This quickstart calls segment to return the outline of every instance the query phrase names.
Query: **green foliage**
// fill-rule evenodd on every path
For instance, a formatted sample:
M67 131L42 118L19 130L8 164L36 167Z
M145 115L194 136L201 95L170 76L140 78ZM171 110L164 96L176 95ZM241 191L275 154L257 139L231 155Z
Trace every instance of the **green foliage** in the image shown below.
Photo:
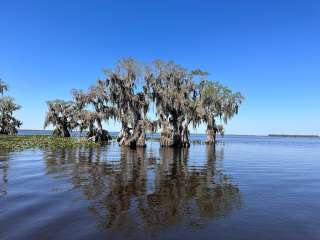
M137 91L138 85L139 83L143 82L143 69L140 63L131 58L124 58L119 61L114 68L106 71L106 80L108 91L109 89L111 103L114 107L114 115L117 120L121 122L122 126L118 139L120 145L131 146L129 147L141 146L141 147L145 146L145 131L148 129L154 129L154 124L146 118L149 107L149 100L145 91L146 88L144 84L141 91Z
M161 143L162 146L189 146L188 133L189 135L188 126L191 121L195 125L199 122L198 115L194 114L197 108L197 103L195 100L195 86L192 80L193 74L205 74L204 72L197 70L190 74L187 69L173 62L174 61L164 62L158 59L146 68L146 91L151 99L156 104L159 127L162 128Z
M4 92L8 90L8 88L7 84L0 79L0 92L2 96L0 98L0 134L10 135L14 135L17 134L17 129L22 126L22 122L16 119L13 115L13 113L21 108L21 106L17 105L12 97L4 96L3 97Z
M199 99L201 108L200 109L200 113L202 121L209 125L212 128L216 128L216 120L218 119L222 120L225 124L236 114L238 113L239 107L244 99L242 95L238 92L233 93L231 90L217 82L206 80L202 80L197 86L199 93Z
M76 111L74 115L76 118L81 131L88 130L87 138L91 138L96 142L108 142L111 138L108 131L104 130L102 125L103 121L107 121L111 118L114 118L114 109L110 103L110 95L106 86L106 81L98 80L96 85L90 87L88 91L77 90L73 90L72 94L75 101Z
M57 99L58 100L48 101L47 104L48 108L48 112L47 112L44 124L44 128L48 127L51 123L55 128L52 135L57 136L66 137L70 137L70 131L78 126L78 124L76 116L76 111L75 104L71 101L65 101Z

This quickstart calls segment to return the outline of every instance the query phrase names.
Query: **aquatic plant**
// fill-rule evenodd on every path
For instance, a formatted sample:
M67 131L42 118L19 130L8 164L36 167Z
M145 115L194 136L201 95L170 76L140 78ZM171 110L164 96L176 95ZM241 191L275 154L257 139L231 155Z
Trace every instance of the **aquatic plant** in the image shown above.
M71 137L71 138L60 137L40 135L24 136L8 136L0 135L0 149L4 151L19 151L27 149L32 149L55 148L63 148L79 146L89 147L90 146L96 146L97 144L90 141L84 138L75 138Z

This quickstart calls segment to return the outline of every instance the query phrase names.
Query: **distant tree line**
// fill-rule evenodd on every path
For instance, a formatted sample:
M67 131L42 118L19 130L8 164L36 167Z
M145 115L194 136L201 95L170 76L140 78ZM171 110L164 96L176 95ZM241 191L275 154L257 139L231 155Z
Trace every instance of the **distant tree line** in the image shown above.
M20 105L16 104L14 99L12 97L8 96L4 96L5 92L9 91L8 90L8 86L1 78L0 80L0 95L1 93L0 100L0 134L9 135L13 135L17 133L17 129L22 125L22 122L17 119L13 116L13 113L21 108Z
M131 58L120 59L114 68L104 70L106 77L102 80L98 80L96 84L85 90L72 90L73 101L54 100L47 102L48 107L44 127L52 124L55 128L53 134L57 136L70 137L70 131L77 128L87 132L88 139L98 142L108 142L111 138L109 132L103 128L103 122L113 119L121 123L121 130L117 139L120 145L135 147L144 147L146 131L155 131L160 128L160 145L171 147L189 147L189 129L190 125L195 128L204 123L207 127L207 143L211 144L215 143L217 133L223 134L223 125L237 113L244 98L239 92L234 92L217 82L208 80L208 73L198 69L190 71L172 61L168 62L157 60L149 64L142 64ZM152 103L155 107L155 113L156 119L150 119L147 115Z

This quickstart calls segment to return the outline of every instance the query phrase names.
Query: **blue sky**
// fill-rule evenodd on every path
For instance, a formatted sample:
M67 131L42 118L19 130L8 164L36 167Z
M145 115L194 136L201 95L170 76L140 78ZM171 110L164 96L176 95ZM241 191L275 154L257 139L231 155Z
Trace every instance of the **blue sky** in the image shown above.
M10 84L10 93L23 107L16 115L24 122L23 129L42 129L47 100L59 98L70 99L70 90L74 88L84 89L93 84L97 78L103 78L102 68L111 66L121 57L131 56L145 62L158 58L166 60L172 60L191 69L199 67L211 73L211 78L219 81L234 90L242 92L246 99L241 108L239 114L228 125L226 129L228 134L261 134L276 133L299 134L320 134L320 66L320 1L271 1L248 1L244 0L232 1L175 1L171 0L153 1L71 1L44 1L11 1L1 1L0 28L0 77ZM119 130L118 124L109 123L108 130ZM203 132L202 126L197 132Z

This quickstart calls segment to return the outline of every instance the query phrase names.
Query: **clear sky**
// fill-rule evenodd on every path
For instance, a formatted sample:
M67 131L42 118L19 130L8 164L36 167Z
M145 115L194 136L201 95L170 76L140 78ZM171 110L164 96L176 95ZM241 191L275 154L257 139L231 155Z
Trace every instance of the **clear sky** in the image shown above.
M0 77L10 85L10 93L24 107L15 115L24 122L23 129L42 129L47 100L59 98L70 99L70 89L75 88L85 89L103 76L101 69L112 66L121 57L131 56L145 62L158 58L166 60L172 60L191 69L199 67L211 73L211 78L219 81L234 90L239 91L246 97L239 114L227 126L227 134L263 134L276 133L299 134L320 134L320 1L269 0L205 1L176 1L172 0L146 1L55 0L24 1L8 0L0 2ZM108 124L108 130L119 130L119 125ZM204 132L201 127L197 132Z

